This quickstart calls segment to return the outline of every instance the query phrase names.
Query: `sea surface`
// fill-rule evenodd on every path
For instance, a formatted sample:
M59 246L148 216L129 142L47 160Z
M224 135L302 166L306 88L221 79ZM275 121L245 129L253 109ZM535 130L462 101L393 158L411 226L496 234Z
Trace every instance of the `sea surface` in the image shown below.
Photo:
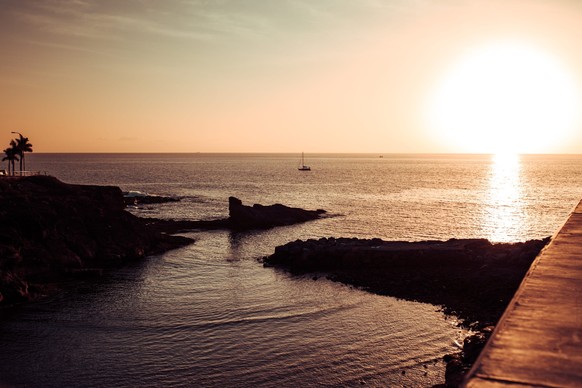
M251 232L210 231L185 233L197 242L114 271L99 280L72 284L70 289L51 298L14 309L0 310L0 385L40 387L274 387L303 386L428 386L445 381L442 356L455 351L467 332L458 328L456 317L446 317L437 306L380 296L313 276L296 277L272 268L263 268L260 259L273 252L276 246L298 239L329 237L352 237L410 241L458 238L487 238L493 241L521 241L553 235L582 196L582 156L551 156L306 154L306 163L312 167L310 172L297 171L300 154L27 154L27 168L52 174L67 183L115 185L126 191L180 197L180 202L142 206L129 210L138 216L180 219L212 219L228 217L228 196L236 196L246 204L283 204L296 207L327 210L333 217L291 226Z

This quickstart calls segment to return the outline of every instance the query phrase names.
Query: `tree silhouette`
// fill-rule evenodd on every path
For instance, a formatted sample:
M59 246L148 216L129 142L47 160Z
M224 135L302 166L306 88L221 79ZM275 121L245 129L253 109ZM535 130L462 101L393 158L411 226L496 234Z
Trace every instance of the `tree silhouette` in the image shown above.
M31 143L29 143L29 139L26 137L22 136L22 134L19 134L19 138L16 139L16 147L18 154L20 157L20 171L22 176L22 171L25 171L25 152L33 152Z
M11 147L7 148L4 150L5 156L2 160L3 161L8 161L8 175L14 175L15 167L15 162L20 160L19 159L19 151L18 151L16 142L13 139L10 143ZM12 164L12 168L11 170L11 166Z

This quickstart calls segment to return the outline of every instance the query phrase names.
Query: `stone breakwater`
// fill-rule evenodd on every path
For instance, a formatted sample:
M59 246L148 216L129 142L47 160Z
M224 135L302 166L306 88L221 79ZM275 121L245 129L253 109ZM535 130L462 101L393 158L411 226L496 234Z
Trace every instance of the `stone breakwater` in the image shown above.
M536 256L548 242L549 238L517 243L502 243L494 244L484 239L453 239L446 241L409 242L339 238L324 238L319 240L295 241L276 248L274 253L263 260L264 265L284 268L295 274L322 273L331 279L356 286L375 293L442 306L444 312L461 318L462 325L477 332L465 339L461 353L444 356L447 366L445 374L447 387L457 387L476 359Z
M55 291L63 280L98 273L105 269L116 267L133 260L188 244L194 241L185 237L168 235L159 227L150 227L146 221L126 212L122 191L117 187L66 184L51 176L35 176L16 179L0 180L0 307L32 300Z
M549 239L512 243L492 243L484 239L453 239L446 241L423 241L419 242L385 241L378 239L323 238L318 240L296 241L277 247L274 253L263 260L265 266L283 267L294 273L323 272L332 279L364 288L376 293L443 306L445 312L457 315L471 325L487 326L498 319L515 292L533 260Z

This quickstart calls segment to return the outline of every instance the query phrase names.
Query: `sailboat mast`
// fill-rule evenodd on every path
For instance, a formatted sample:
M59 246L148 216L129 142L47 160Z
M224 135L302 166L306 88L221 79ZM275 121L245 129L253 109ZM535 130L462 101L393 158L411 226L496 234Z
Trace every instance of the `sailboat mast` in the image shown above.
M302 152L301 161L301 163L298 169L302 171L310 171L310 167L305 165L304 158L304 152Z

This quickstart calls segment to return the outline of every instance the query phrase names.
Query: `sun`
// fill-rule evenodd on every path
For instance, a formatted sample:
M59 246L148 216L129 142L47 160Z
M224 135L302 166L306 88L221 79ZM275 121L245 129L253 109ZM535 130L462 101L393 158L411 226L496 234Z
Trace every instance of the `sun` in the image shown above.
M428 126L434 135L453 149L463 152L488 153L545 153L553 151L573 135L580 117L580 96L573 78L557 59L537 47L518 42L505 41L487 44L469 52L457 62L441 80L430 97L426 117Z

